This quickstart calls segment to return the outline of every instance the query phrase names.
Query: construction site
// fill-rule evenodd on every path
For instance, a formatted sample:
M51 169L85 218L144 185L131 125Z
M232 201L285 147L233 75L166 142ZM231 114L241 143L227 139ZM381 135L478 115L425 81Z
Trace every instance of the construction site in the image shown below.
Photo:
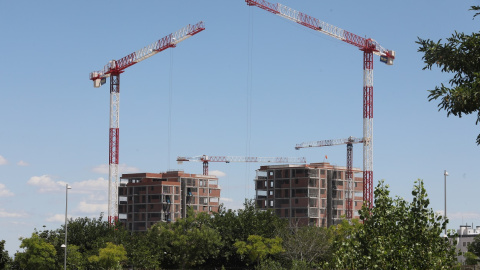
M277 157L248 157L249 147L247 138L247 156L178 156L177 162L195 161L203 163L203 175L191 174L177 170L168 171L164 173L140 173L119 175L119 141L120 76L127 68L170 48L174 48L181 42L205 30L205 23L201 21L172 33L145 47L118 60L109 61L101 70L89 73L95 87L102 87L110 77L109 165L108 217L110 222L121 221L130 231L144 231L157 222L173 222L186 216L189 207L197 212L213 212L218 211L221 196L218 178L209 174L208 162L260 162L260 168L256 170L256 176L253 180L255 184L255 199L257 207L261 209L272 209L276 214L289 220L291 226L330 226L338 223L343 219L358 218L358 211L364 203L370 208L373 204L373 64L374 55L379 56L382 63L392 66L396 51L387 50L372 38L365 38L278 3L274 4L263 0L244 0L249 7L256 7L353 46L363 54L363 134L361 138L347 137L349 138L300 143L296 145L295 149L341 145L347 145L346 166L336 166L326 162L307 164L305 158ZM352 158L353 144L363 144L363 168L353 168ZM247 134L252 127L247 123Z
M475 140L480 132L475 122L477 115L454 99L455 93L476 91L476 74L470 65L476 54L480 5L452 1L428 2L399 2L389 6L382 2L269 0L147 1L140 6L128 2L80 1L55 3L3 1L4 63L2 71L4 142L0 156L0 197L4 250L9 250L9 268L40 269L30 264L30 253L41 259L38 250L49 247L48 263L59 269L66 260L67 268L107 269L105 249L127 257L116 260L124 269L282 269L307 268L368 269L378 261L369 259L375 253L390 265L422 265L404 257L417 256L419 263L430 246L438 248L432 261L450 259L445 243L457 229L480 224L480 210L471 200L480 186L479 151ZM272 252L259 259L251 257L255 243L272 244ZM475 240L474 232L458 239L464 254ZM302 258L310 246L322 254ZM378 254L375 244L380 242L390 252ZM402 246L413 247L420 252L401 253ZM464 109L461 115L452 113L453 108ZM473 106L476 100L466 97L464 101ZM38 235L42 245L24 246L35 243ZM475 259L468 253L463 262ZM456 43L454 50L441 51ZM470 69L453 69L466 64Z
M256 194L255 200L258 208L263 209L271 209L279 216L288 219L290 226L317 226L326 227L338 224L345 218L359 218L358 211L363 206L363 180L361 176L354 177L352 182L347 180L347 168L334 166L328 163L314 163L302 165L280 165L262 166L256 172L255 184ZM355 168L351 171L354 175L362 173L360 169ZM353 188L349 189L348 184L353 183Z
M157 222L174 222L180 218L186 218L188 209L189 207L195 212L208 212L206 213L218 212L220 193L220 189L218 185L218 180L215 176L188 174L181 171L171 171L164 173L148 173L122 174L118 195L119 194L118 220L123 223L129 231L145 231Z

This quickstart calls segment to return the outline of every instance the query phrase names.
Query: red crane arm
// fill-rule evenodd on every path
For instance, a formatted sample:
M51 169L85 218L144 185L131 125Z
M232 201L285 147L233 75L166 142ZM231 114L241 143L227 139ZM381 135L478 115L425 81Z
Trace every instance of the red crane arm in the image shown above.
M201 21L193 25L188 25L174 33L172 33L145 47L122 58L118 60L111 60L102 70L90 73L90 79L94 81L94 87L101 87L101 80L113 74L118 74L123 72L127 68L156 54L171 47L176 47L176 44L206 29L205 28L204 22Z
M379 43L372 39L367 39L335 26L329 24L318 19L278 3L274 4L264 0L244 0L250 6L255 6L290 20L319 32L323 33L355 46L362 50L366 49L371 50L377 55L381 56L381 61L389 65L393 64L393 60L395 57L395 52L384 49Z

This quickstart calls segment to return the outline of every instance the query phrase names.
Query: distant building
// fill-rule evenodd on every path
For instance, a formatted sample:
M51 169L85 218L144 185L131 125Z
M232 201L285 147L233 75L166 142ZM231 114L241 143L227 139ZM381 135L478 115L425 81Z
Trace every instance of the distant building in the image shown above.
M157 222L173 222L181 218L186 217L188 207L192 208L195 212L208 212L206 213L218 212L220 194L220 190L217 177L193 174L188 174L181 171L170 171L163 173L145 173L123 174L121 178L121 183L118 190L119 198L118 212L120 221L124 223L127 229L131 231L144 231Z
M256 172L255 184L256 194L255 200L258 208L265 209L271 209L279 216L288 219L292 226L298 225L301 226L308 225L325 227L339 223L344 217L346 213L346 196L347 190L346 171L346 167L333 166L328 163L314 163L302 165L280 165L262 166ZM359 218L358 211L363 206L363 178L354 175L361 173L361 169L353 168L353 218Z
M466 225L461 225L459 229L457 231L457 239L456 237L457 245L457 249L462 255L458 256L457 257L458 261L463 264L465 262L465 258L463 254L467 252L468 250L468 246L473 242L475 237L480 234L480 226L476 226L475 230L472 223L472 226Z

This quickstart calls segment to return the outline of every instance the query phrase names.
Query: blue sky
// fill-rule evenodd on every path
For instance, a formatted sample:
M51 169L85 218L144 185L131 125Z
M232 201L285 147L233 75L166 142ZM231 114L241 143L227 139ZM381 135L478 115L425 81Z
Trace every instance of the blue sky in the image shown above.
M121 76L120 119L120 167L123 172L155 172L178 169L201 174L201 163L175 164L176 156L210 155L295 156L305 156L308 162L321 162L328 155L328 162L341 166L345 165L345 146L294 151L295 144L307 141L362 136L362 54L357 48L301 26L257 8L248 7L243 0L175 1L31 1L0 1L0 32L2 36L0 63L0 123L0 239L4 239L11 256L19 247L18 237L27 237L36 229L57 229L63 224L65 205L65 183L74 186L69 195L69 216L74 217L97 217L107 206L109 85L96 89L88 78L89 73L101 69L109 60L123 57L188 24L205 21L206 30L170 49L127 69ZM470 33L478 30L479 19L472 20L473 12L467 10L475 1L398 1L387 4L383 1L305 1L283 0L283 4L359 35L374 38L385 48L395 50L398 56L393 66L386 66L374 57L374 185L382 178L390 185L391 194L409 198L415 179L424 179L432 209L443 212L443 171L448 169L448 211L452 229L463 223L480 225L480 212L475 201L480 187L479 149L474 142L479 130L473 115L458 119L437 111L436 103L428 102L426 90L450 79L438 70L422 71L423 64L415 42L418 37L436 40L450 36L455 31ZM253 177L260 164L210 163L210 170L221 176L222 200L227 207L238 208L246 197L254 198ZM354 148L354 166L362 168L362 148L358 144ZM253 30L249 30L249 16L253 16ZM249 37L254 40L249 55Z

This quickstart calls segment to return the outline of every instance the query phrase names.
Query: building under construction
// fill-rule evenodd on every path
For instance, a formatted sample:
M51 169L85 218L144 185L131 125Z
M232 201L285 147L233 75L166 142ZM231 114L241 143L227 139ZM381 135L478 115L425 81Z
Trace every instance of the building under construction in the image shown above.
M288 219L291 226L303 226L307 225L324 227L339 223L346 216L347 188L346 176L347 168L330 165L329 163L314 163L302 165L280 165L262 166L256 172L255 184L256 194L256 205L261 209L271 209L279 216ZM358 210L361 209L363 202L363 178L354 176L362 172L359 168L352 168L352 187L351 192L353 196L352 215L353 218L359 218Z
M191 174L184 173L183 171L170 171L165 173L145 173L123 174L121 178L121 183L118 190L119 198L118 212L120 222L124 223L126 228L131 231L146 231L149 227L158 222L172 222L187 216L187 208L191 208L196 212L218 212L220 193L220 189L218 185L218 178L214 176Z

